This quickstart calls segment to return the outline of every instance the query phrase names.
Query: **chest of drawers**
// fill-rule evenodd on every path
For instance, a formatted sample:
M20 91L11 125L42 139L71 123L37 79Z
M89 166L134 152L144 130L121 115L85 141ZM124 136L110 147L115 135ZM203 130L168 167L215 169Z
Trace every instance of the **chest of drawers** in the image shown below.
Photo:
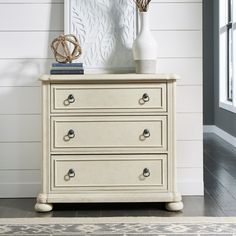
M41 77L42 85L43 115L43 155L42 178L42 189L37 198L37 202L35 206L35 211L46 212L52 210L53 203L70 202L86 203L91 202L166 202L166 209L174 211L181 210L183 206L180 195L176 192L175 153L175 86L176 76L167 74L163 75L119 74L107 74L105 75L75 75L65 76L59 75L55 76L45 75Z

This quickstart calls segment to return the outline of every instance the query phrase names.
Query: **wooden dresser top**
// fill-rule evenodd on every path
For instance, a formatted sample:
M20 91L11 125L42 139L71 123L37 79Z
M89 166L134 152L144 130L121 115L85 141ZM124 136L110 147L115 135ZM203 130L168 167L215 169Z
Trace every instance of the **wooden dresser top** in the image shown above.
M148 83L167 82L171 82L175 81L180 78L179 77L178 75L174 74L87 74L83 75L41 75L40 80L45 82L60 83L66 83L64 82L73 83Z

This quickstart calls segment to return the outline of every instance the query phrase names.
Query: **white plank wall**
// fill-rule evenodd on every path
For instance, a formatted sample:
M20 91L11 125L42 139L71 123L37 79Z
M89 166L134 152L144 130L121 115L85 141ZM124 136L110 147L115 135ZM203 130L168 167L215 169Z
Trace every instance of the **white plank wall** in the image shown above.
M41 141L41 116L40 85L37 80L40 75L48 72L52 57L49 45L52 39L63 32L63 0L0 0L0 36L1 40L0 49L0 102L1 106L0 115L0 197L28 197L35 196L40 187ZM203 194L202 133L202 20L202 2L198 0L171 0L165 1L153 0L150 9L150 16L151 28L159 46L158 69L160 73L171 72L180 74L181 78L177 85L177 147L178 185L182 194L188 195Z
M199 195L203 194L203 161L202 120L202 0L171 0L165 1L157 0L153 0L150 9L150 24L154 35L159 45L158 53L159 57L158 64L158 71L162 73L169 72L177 73L181 76L181 80L177 82L177 99L176 103L177 115L176 121L177 125L176 135L177 141L177 168L178 186L181 193L187 195Z
M39 192L40 186L41 148L41 115L40 84L37 80L41 74L48 73L50 65L52 61L52 54L49 46L52 39L62 33L64 29L64 0L0 0L0 35L1 41L0 52L0 105L1 103L0 115L0 197L34 197Z

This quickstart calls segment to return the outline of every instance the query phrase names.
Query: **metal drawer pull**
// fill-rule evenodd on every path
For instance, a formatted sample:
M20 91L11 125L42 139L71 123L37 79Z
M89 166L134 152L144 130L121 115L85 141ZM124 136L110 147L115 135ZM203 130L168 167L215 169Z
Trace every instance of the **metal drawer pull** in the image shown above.
M68 102L70 103L74 103L75 102L75 98L74 98L73 94L70 94L67 99Z
M144 168L143 173L144 178L145 177L149 177L150 176L150 172L148 168Z
M148 129L144 129L143 134L143 135L145 138L149 138L151 135Z
M71 129L69 130L67 135L69 139L71 139L75 137L75 133L74 130Z
M69 169L68 174L69 178L74 178L75 177L75 173L74 169Z
M150 98L148 94L146 93L144 93L142 97L142 100L145 102L149 102Z
M64 105L67 106L68 106L73 103L75 102L75 98L74 98L73 94L70 94L64 101Z
M67 134L63 137L64 141L68 142L69 141L75 137L75 131L72 129L70 129Z

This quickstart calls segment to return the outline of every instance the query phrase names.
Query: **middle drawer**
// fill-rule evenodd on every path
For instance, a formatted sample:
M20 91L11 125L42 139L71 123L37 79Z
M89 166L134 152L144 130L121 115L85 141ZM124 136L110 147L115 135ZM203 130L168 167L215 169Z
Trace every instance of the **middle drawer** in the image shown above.
M93 149L99 150L109 148L118 151L122 149L132 149L151 148L158 149L158 151L167 150L167 116L135 116L129 117L123 116L117 117L51 117L51 151L82 151L89 148L89 152Z

